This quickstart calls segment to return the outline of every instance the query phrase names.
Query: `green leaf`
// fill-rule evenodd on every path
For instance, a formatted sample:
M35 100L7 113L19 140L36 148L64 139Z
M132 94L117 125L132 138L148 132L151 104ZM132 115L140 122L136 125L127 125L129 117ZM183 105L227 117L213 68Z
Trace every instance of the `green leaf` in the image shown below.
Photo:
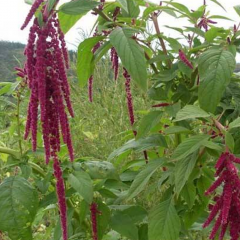
M147 212L143 207L139 206L138 206L132 205L134 206L126 206L124 210L122 212L130 217L134 224L140 223L144 221L144 220L147 216Z
M98 211L102 214L97 214L97 227L98 239L100 240L102 239L109 224L109 222L111 215L110 211L107 205L102 202L98 201L97 203L98 207Z
M73 15L83 15L90 11L91 10L99 5L100 3L95 1L89 0L74 0L76 1L71 1L60 6L59 11L60 11L66 14Z
M98 36L100 37L95 37L89 38L85 40L81 43L80 44L78 48L77 68L77 74L79 81L80 86L83 87L87 84L88 80L93 73L94 67L93 55L92 50L95 45L105 37Z
M222 6L224 5L220 4L217 0L209 0L213 2L222 8L222 9L226 11L226 9Z
M232 152L234 152L234 148L235 144L234 139L231 133L227 132L226 131L225 138L225 142L227 146L230 150Z
M112 46L110 42L111 41L107 41L103 43L97 50L94 54L94 60L95 64L103 57Z
M186 202L187 202L188 207L190 210L193 206L195 201L196 193L196 188L194 184L192 183L194 182L187 182L185 186L183 188L181 192L181 194Z
M138 230L131 218L127 215L120 211L116 211L116 212L112 217L110 221L110 224L111 228L121 234L121 235L126 237L131 240L138 240Z
M210 136L206 135L195 135L197 136L193 136L186 139L179 145L178 146L175 150L172 156L172 159L179 160L184 158L196 151L197 151L208 138L210 138Z
M198 151L195 151L194 153L184 158L177 162L174 172L175 174L175 190L177 194L179 194L186 183L192 172L196 164L198 157Z
M82 196L84 200L90 204L92 202L93 196L93 188L91 179L88 173L87 173L83 171L76 171L68 176L68 181L73 188Z
M234 120L234 121L229 124L229 131L231 129L240 127L240 117Z
M199 59L199 72L200 76L199 97L199 101L201 108L208 112L215 112L216 108L219 103L227 85L228 85L236 64L234 56L228 51L221 49L214 49L212 48L202 54Z
M137 138L138 139L142 137L147 135L150 131L153 128L158 124L161 118L163 113L160 111L153 111L144 116L143 119L141 121L138 129Z
M85 161L87 162L83 162L81 165L88 173L92 179L114 179L118 180L119 178L116 168L114 167L112 163L105 161Z
M218 35L219 31L222 31L223 29L224 28L211 27L205 34L205 38L210 44Z
M157 171L159 167L160 167L165 163L164 159L156 159L158 160L154 160L150 161L148 165L141 171L139 173L134 180L129 190L127 199L129 200L135 197L136 196L143 190L153 174Z
M132 39L132 37L135 32L135 30L128 28L116 28L110 35L110 41L115 48L123 64L123 65L127 70L133 79L138 85L142 89L145 91L147 90L147 79L146 60L145 58L143 49L137 44L135 40Z
M234 5L234 9L239 16L240 16L240 5L236 5L235 7Z
M159 204L159 205L155 207L150 211L149 218L149 240L175 240L179 239L179 234L181 226L179 217L173 203L172 199L171 198Z
M58 12L58 18L60 23L61 29L65 35L77 22L77 21L81 19L83 15L84 14L76 15L69 15L62 12Z
M8 232L12 240L25 239L32 239L31 226L34 219L38 209L38 195L36 191L25 178L17 176L7 178L1 183L0 188L0 230Z
M180 126L172 126L170 127L165 129L164 132L164 133L168 135L171 134L182 133L187 133L185 134L190 133L191 133L191 130L188 129L184 127Z
M138 5L135 0L119 0L117 1L121 4L123 11L123 16L126 17L137 18L140 12L140 9Z
M56 3L56 0L49 0L47 6L48 13L49 12L52 10Z
M197 106L193 105L187 105L177 113L176 120L174 121L180 121L188 119L202 118L206 118L210 116L207 112L203 111L202 109Z
M188 8L184 5L179 3L173 2L165 2L168 3L170 6L171 4L174 8L178 9L180 12L187 14L185 15L190 15L191 14Z
M148 137L139 139L140 140L131 140L121 147L110 154L109 159L110 160L121 155L129 150L133 150L137 152L141 152L149 149L154 147L158 147L162 146L163 147L167 147L167 143L165 139L162 135L158 134L155 134Z

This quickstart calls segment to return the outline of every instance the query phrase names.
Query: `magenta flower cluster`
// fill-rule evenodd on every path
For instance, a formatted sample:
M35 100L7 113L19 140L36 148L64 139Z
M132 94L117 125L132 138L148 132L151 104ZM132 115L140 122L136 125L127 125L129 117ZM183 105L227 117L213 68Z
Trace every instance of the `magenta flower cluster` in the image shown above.
M208 29L208 25L211 24L216 24L218 23L209 19L205 16L203 16L198 24L198 26L201 30L202 27L207 33Z
M28 111L28 115L25 134L25 138L26 140L31 131L31 136L33 151L35 151L37 146L38 109L40 105L40 116L41 120L44 146L45 146L46 163L48 163L51 157L55 157L56 152L60 151L60 132L62 133L63 141L67 146L69 151L70 159L73 160L73 150L67 114L64 109L67 107L70 114L73 118L74 115L70 99L70 90L67 78L66 71L68 65L66 45L62 32L60 28L56 13L52 13L43 27L39 26L37 19L35 19L33 25L30 30L29 38L25 53L27 60L25 69L28 77L28 83L31 93Z
M179 50L179 57L182 62L187 66L192 69L193 69L193 67L192 63L188 60L186 55L185 54L182 50Z
M128 108L129 118L131 126L133 126L135 122L134 112L133 103L132 95L131 91L131 87L130 82L131 84L131 79L130 75L129 75L127 70L124 67L124 70L123 75L126 81L125 82L125 87L127 99L127 104ZM136 135L136 133L134 130L134 135Z
M67 240L67 229L66 206L64 182L57 154L60 150L61 140L67 145L71 162L74 158L73 149L68 118L66 111L66 107L73 118L74 116L73 110L70 98L70 89L67 78L66 69L69 67L68 54L63 32L61 30L57 15L53 8L49 13L46 4L40 9L43 16L43 23L39 23L37 18L34 19L33 24L30 29L28 43L25 50L26 62L24 71L18 70L18 76L26 76L30 92L30 97L26 127L25 132L25 140L31 133L31 137L33 152L37 147L37 141L38 119L40 118L42 132L42 136L45 149L46 164L53 158L54 175L57 180L56 185L63 236L63 240ZM22 29L26 27L29 22L38 8L44 1L36 0L33 5L23 25Z
M67 226L67 220L66 222L67 216L67 212L65 194L65 190L64 183L62 175L62 171L57 157L55 157L53 161L54 161L53 165L54 169L54 175L57 181L56 186L58 198L58 203L60 210L60 217L61 221L62 231L63 240L67 240L68 239Z
M119 72L119 58L117 53L114 47L112 47L111 50L111 56L112 68L114 71L114 79L117 80Z
M215 204L210 206L211 211L209 216L203 226L205 229L216 217L216 220L210 235L209 239L215 239L218 231L220 229L219 239L223 240L226 232L228 227L229 228L231 240L238 240L240 236L240 180L238 176L238 170L235 165L235 163L240 164L240 159L236 157L228 152L226 152L221 155L216 164L216 175L217 179L210 187L206 192L206 196L207 195L214 193L216 189L222 185L223 189L222 194L214 197Z
M94 78L92 74L88 80L88 92L89 102L91 102L92 104L93 100L93 82ZM92 49L92 52L93 54L101 47L102 43L100 40ZM97 28L93 36L93 37L100 36L102 35L98 33Z
M98 212L98 208L97 203L92 203L90 206L91 217L92 227L92 236L93 240L98 240L98 236L97 221L97 215L102 213L99 210Z

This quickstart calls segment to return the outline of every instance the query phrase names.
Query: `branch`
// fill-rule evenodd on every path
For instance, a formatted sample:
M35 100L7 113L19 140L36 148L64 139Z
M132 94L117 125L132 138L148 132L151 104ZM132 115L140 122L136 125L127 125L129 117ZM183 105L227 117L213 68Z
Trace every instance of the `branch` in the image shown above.
M19 152L12 149L1 147L0 148L0 153L11 155L17 158L21 157L20 156L20 153Z
M97 13L99 15L104 19L109 22L113 22L112 21L107 15L97 8L94 8L93 11Z
M165 55L167 56L168 54L165 43L164 42L161 36L161 32L159 27L158 20L157 16L153 13L151 14L152 18L156 32L158 36L158 38L160 42L162 48ZM169 68L171 68L172 64L171 60L168 60L168 64Z

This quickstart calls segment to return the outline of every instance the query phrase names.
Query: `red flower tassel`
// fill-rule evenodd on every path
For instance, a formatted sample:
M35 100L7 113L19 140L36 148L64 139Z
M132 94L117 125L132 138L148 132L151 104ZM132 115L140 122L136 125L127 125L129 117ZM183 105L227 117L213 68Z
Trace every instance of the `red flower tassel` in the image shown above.
M211 207L211 211L209 216L203 226L204 228L210 225L214 218L218 215L217 219L210 235L209 239L214 239L219 229L221 229L219 239L223 240L228 226L230 227L230 232L231 240L235 240L239 239L240 231L240 181L238 175L238 169L235 167L234 162L238 162L238 158L237 158L232 154L225 152L220 157L217 162L215 166L216 170L216 175L218 178L210 187L206 192L206 195L213 193L222 183L223 187L223 191L220 197L215 197L216 203Z
M185 54L182 50L179 50L179 57L182 62L187 66L192 69L193 69L193 65L191 63L187 58Z
M93 240L98 240L98 236L97 223L97 215L102 213L99 210L98 212L97 203L92 203L90 207L91 214L92 230L92 236Z

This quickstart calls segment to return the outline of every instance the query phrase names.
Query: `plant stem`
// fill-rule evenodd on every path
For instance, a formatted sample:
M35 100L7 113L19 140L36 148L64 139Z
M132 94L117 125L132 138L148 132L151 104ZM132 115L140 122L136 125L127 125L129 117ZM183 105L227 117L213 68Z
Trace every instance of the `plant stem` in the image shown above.
M158 38L160 42L160 44L165 55L167 56L168 54L165 43L164 42L162 36L161 38L161 33L158 22L158 16L153 13L151 14L152 18L156 32L158 36ZM171 68L172 64L171 60L166 61L168 62L168 67Z
M23 154L22 146L21 135L20 116L20 104L21 100L20 97L20 93L17 93L17 115L16 113L17 121L17 128L18 140L20 155L21 158Z
M19 152L12 149L1 147L0 148L0 153L8 154L17 157L15 158L19 158Z
M156 74L158 74L158 72L157 68L154 63L151 63L150 65L151 67L155 73ZM145 58L148 60L150 60L150 58L146 52L145 53Z
M97 13L99 15L104 19L109 22L112 22L112 20L102 11L97 8L94 8L93 11Z

